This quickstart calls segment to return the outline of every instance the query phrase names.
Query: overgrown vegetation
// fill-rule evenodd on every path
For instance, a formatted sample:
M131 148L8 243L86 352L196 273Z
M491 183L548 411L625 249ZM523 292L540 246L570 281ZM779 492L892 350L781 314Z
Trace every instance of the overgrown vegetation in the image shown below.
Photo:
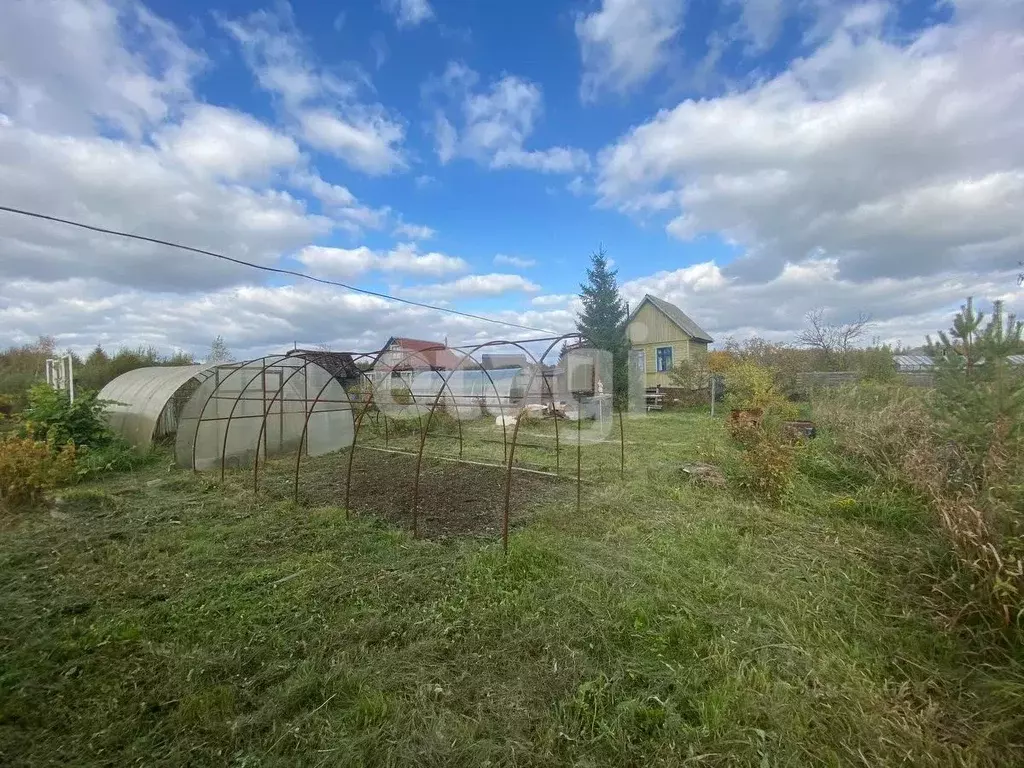
M21 431L25 436L59 445L71 443L81 448L103 448L115 439L103 416L105 404L99 400L97 392L89 390L80 391L73 402L67 392L54 389L44 383L35 385L29 392L28 405L21 417Z
M578 513L573 489L529 499L530 521L516 520L507 559L493 540L447 535L496 531L489 504L502 497L502 473L477 465L473 481L453 464L426 468L435 488L453 489L449 507L420 496L421 521L447 541L421 541L372 517L373 506L401 528L407 504L398 480L373 474L374 460L355 462L362 518L335 507L292 507L293 461L267 463L259 500L251 494L251 476L230 474L222 484L137 456L108 432L95 393L82 388L75 403L44 386L12 397L0 446L0 504L9 510L35 506L55 493L50 515L11 513L0 523L0 764L285 765L1024 765L1024 660L1021 656L1024 621L1024 382L1006 358L1022 349L1020 323L997 308L987 324L969 302L931 351L943 358L934 391L906 388L894 377L891 348L853 349L867 318L838 327L812 317L820 342L802 350L754 338L679 366L672 378L683 387L702 389L712 374L725 376L724 418L682 412L626 422L628 466L621 476L617 442L587 444L579 455L589 481ZM488 419L464 424L438 409L426 437L450 457L502 462L500 428ZM806 442L785 427L808 404L794 405L797 373L826 366L858 370L861 383L814 399L819 438ZM387 420L373 409L364 428L367 440L403 451L418 448L423 420ZM559 467L548 445L555 422L529 421L516 456L544 474ZM620 333L614 275L594 257L592 317ZM302 468L323 483L305 502L336 504L341 494L337 456L307 458ZM29 369L54 349L44 343L0 354L0 373ZM97 348L83 365L99 378L114 372L113 359ZM694 466L717 473L715 483L694 482ZM468 525L451 527L442 517L456 507ZM522 486L539 495L557 479ZM231 357L219 338L210 358Z
M56 390L45 384L37 384L29 390L26 409L18 415L5 417L7 438L0 440L0 505L8 509L32 507L39 504L47 493L65 485L105 472L130 470L148 461L151 457L140 455L109 429L104 414L106 403L99 400L95 391L80 390L73 403L66 392Z
M987 324L969 300L954 320L953 327L933 345L933 353L942 358L933 392L866 384L842 390L816 404L818 418L834 437L838 450L887 483L902 486L928 500L936 523L947 535L960 564L959 572L948 575L966 584L970 591L956 609L960 618L995 619L1015 632L1024 626L1024 474L1022 427L1024 423L1024 371L1009 364L1007 357L1022 350L1021 325L1014 317L1004 317L999 304Z
M775 506L781 505L792 487L795 474L799 443L785 427L785 421L798 415L798 408L783 395L777 383L777 371L748 359L740 359L725 366L726 397L725 404L732 411L728 424L730 435L740 448L744 470L742 482L754 495Z
M0 440L0 510L12 510L32 506L38 503L45 493L72 481L75 476L76 449L73 443L58 445L25 437L10 435Z
M0 545L0 761L7 765L66 764L224 765L631 765L635 766L1012 765L1021 763L1021 661L999 648L981 646L962 626L937 627L934 615L946 599L923 577L943 564L944 543L931 526L891 527L861 499L845 515L833 511L852 493L845 480L802 475L781 509L752 504L743 492L693 486L678 471L686 460L730 464L735 454L721 421L703 414L669 413L627 423L628 475L619 478L617 444L584 446L583 465L594 470L578 516L573 494L541 504L527 526L515 529L507 559L494 539L417 540L368 516L348 520L337 506L296 510L291 504L253 500L249 474L233 475L219 488L207 477L155 465L64 490L58 516L23 516L6 526ZM308 460L335 477L337 456Z
M949 333L941 333L932 350L941 358L932 410L938 439L948 447L944 457L954 471L945 473L940 481L926 485L963 563L971 570L983 596L1000 608L1006 623L1014 621L1024 627L1024 372L1010 364L1008 357L1023 351L1022 324L1012 315L1005 317L998 301L987 324L970 299L955 318Z
M775 388L787 398L806 399L808 393L805 385L801 385L800 375L814 372L847 371L857 374L861 381L889 382L897 379L894 356L898 350L883 343L861 348L850 347L852 340L848 339L839 346L832 345L841 343L825 340L827 351L814 346L799 347L779 342L771 342L758 336L742 340L726 339L721 349L677 362L670 373L670 379L674 387L703 393L695 398L695 402L707 402L711 375L721 375L738 363L749 364L771 372ZM846 329L833 332L844 339L850 331Z

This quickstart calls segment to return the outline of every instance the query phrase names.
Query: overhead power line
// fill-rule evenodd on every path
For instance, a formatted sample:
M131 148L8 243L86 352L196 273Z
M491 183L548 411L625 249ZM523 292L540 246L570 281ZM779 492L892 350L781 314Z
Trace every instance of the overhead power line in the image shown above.
M166 240L91 225L81 222L17 208L0 205L0 211L75 227L86 230L174 248L214 258L271 273L291 276L330 286L338 287L354 292L408 305L476 320L519 329L551 334L556 333L551 330L516 323L448 308L428 304L327 279L316 277L299 271L262 265L210 251Z

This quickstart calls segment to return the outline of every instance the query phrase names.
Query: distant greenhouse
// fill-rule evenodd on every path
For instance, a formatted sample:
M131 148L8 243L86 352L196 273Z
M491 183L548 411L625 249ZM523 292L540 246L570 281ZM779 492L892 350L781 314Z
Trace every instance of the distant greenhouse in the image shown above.
M897 372L922 372L934 370L934 361L932 357L924 354L902 354L892 356Z
M936 361L934 357L922 354L901 354L893 357L897 372L903 373L916 372L929 372L934 370L936 365ZM1024 366L1024 354L1010 355L1007 359L1010 365L1017 366ZM980 365L984 361L979 361Z

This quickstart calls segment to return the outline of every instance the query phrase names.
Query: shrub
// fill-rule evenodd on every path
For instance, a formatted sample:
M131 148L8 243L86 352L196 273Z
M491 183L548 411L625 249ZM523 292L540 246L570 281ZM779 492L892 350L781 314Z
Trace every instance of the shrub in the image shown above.
M770 421L795 418L798 413L798 408L788 400L776 384L775 374L772 369L748 360L740 360L726 370L725 377L726 393L725 402L727 407L732 409L761 410Z
M86 479L105 472L126 472L151 463L156 460L158 454L152 451L144 453L137 451L126 441L117 438L108 444L98 447L85 447L76 451L76 465L75 474L78 480Z
M758 337L754 337L740 342L731 338L725 341L725 349L711 354L720 358L711 362L712 370L716 372L725 372L732 365L740 361L749 362L770 370L777 388L784 394L791 394L797 390L797 373L814 369L813 355L807 350L800 350L784 344L774 343Z
M66 392L56 390L45 384L38 384L29 391L29 406L23 414L23 436L60 445L70 442L79 447L97 448L111 444L115 438L104 418L105 403L99 400L96 392L86 390L78 394L72 403Z
M707 389L710 385L710 370L707 355L700 355L693 358L680 361L669 371L669 378L673 386L688 390Z
M890 382L897 379L897 373L892 350L886 346L878 346L854 351L850 354L853 369L861 373L863 379L878 382Z
M71 481L75 474L76 448L70 443L57 451L52 444L25 437L12 436L0 441L0 502L7 508L31 505L38 502L45 492Z
M730 433L740 446L744 473L741 484L757 497L774 506L780 505L791 489L795 478L800 443L784 436L778 428L767 424L757 424L747 421L738 421L730 424Z

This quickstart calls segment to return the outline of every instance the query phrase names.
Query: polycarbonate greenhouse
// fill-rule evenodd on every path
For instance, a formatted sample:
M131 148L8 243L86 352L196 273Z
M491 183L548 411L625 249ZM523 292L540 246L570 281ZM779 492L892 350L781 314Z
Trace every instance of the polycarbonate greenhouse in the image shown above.
M370 375L375 403L387 415L397 418L413 418L427 413L437 398L438 405L460 419L471 420L485 415L497 416L506 411L510 412L525 400L525 387L531 383L530 371L521 368L486 371L477 369L461 369L454 371L412 370L375 372ZM543 381L542 376L536 374L533 378L531 389L538 393ZM398 392L408 392L408 398L399 398Z
M138 449L148 448L155 439L175 433L181 413L192 394L212 371L213 365L141 367L123 374L104 386L99 395L99 399L108 401L107 415L109 424L113 431Z
M155 437L176 432L175 455L178 466L197 470L252 468L254 493L260 494L260 467L269 478L265 490L279 494L284 469L296 504L304 483L323 489L350 513L355 449L414 457L407 466L411 483L409 505L413 534L417 536L424 457L502 470L502 542L507 551L513 479L517 471L557 477L565 471L560 457L567 440L575 443L575 475L579 510L584 444L607 442L614 428L612 357L576 334L519 341L496 340L463 346L431 345L397 350L392 343L374 352L338 352L295 349L288 353L217 365L138 369L111 382L100 394L111 402L110 424L135 446L147 446ZM537 427L531 441L553 439L554 462L531 466L515 453L523 415L552 419L552 432ZM467 437L485 435L492 428L494 437L475 441L502 445L498 464L486 444L480 456L466 456ZM303 457L325 456L348 449L332 473L330 459L302 478ZM619 471L626 471L623 412L618 412ZM394 476L371 479L371 497L395 482ZM629 405L643 414L642 390L630 389ZM454 420L454 430L431 431L442 415ZM458 440L457 446L427 451L435 439ZM481 417L494 421L469 433L463 425ZM414 419L415 432L391 429L401 419ZM379 463L371 459L357 474L363 478ZM552 366L544 361L561 345L558 363ZM495 355L494 348L514 348L511 354ZM268 459L292 457L290 462L267 464ZM575 428L567 427L558 428L561 419L575 422ZM401 439L415 433L412 448ZM368 420L374 425L369 437L365 434Z
M307 456L319 456L352 445L354 433L352 406L342 383L342 375L300 355L287 354L217 366L190 398L179 418L176 443L176 461L179 466L198 470L251 466L261 453L264 459L300 451Z

